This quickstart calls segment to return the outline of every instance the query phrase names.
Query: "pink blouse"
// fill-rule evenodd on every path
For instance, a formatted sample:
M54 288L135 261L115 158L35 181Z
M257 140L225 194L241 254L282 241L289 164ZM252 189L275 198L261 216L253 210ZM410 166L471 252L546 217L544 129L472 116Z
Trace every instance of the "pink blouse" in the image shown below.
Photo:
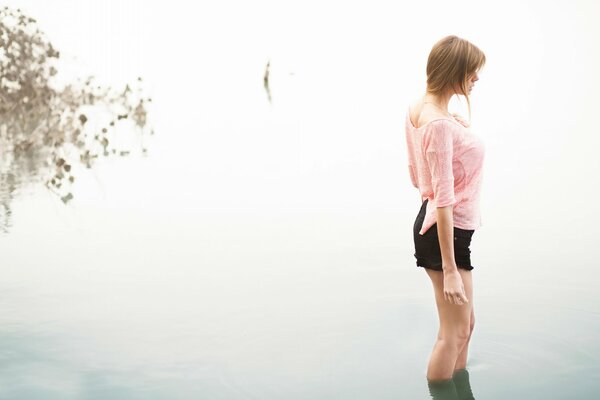
M480 197L482 182L485 147L484 142L454 118L436 118L416 129L410 119L410 106L406 118L406 141L407 145L410 177L413 186L419 190L423 200L429 199L423 224L419 234L423 235L437 220L436 207L444 207L453 204L453 226L463 229L474 230L483 225L480 210Z

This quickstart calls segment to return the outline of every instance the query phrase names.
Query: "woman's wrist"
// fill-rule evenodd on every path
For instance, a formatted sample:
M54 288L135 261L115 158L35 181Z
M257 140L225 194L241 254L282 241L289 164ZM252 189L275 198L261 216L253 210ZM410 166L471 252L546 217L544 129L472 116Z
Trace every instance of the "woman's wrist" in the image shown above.
M458 269L456 263L443 263L442 266L443 273L445 274L458 272Z

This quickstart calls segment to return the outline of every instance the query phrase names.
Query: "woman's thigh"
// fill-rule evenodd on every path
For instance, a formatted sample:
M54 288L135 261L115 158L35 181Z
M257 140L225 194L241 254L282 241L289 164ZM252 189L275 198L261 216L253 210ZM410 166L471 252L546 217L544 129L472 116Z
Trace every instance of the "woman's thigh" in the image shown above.
M470 324L473 308L473 295L472 272L458 267L462 280L466 295L469 301L468 303L458 304L451 303L444 299L443 288L443 272L433 270L425 268L433 284L440 323L440 329L438 335L439 339L460 337L464 338L468 337L470 333Z

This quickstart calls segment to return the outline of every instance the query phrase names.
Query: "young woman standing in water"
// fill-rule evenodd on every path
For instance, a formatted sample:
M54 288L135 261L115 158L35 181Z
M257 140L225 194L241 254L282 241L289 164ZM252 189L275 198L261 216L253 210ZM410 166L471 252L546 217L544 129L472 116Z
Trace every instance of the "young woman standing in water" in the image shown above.
M468 123L459 116L448 112L448 104L453 95L462 95L466 97L470 115L470 94L486 59L484 53L465 39L450 35L439 40L433 47L428 57L426 94L408 107L406 121L406 137L411 183L420 191L422 204L413 226L416 264L425 270L432 282L439 318L439 331L432 351L427 370L427 378L430 382L449 381L456 372L466 369L468 346L474 325L472 268L469 248L474 231L482 225L479 202L482 180L482 171L484 155L484 144L477 136L471 133Z

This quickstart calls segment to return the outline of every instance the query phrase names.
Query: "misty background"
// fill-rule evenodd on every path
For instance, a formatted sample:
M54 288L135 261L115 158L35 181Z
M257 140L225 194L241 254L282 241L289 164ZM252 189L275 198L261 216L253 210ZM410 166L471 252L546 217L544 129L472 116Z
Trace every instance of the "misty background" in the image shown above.
M167 2L57 0L50 2L20 0L4 2L34 18L61 54L65 77L91 74L104 83L119 86L140 76L153 100L148 113L156 134L147 141L148 154L101 161L91 170L81 169L70 204L62 204L41 185L23 185L12 209L13 227L0 236L2 259L0 341L5 349L0 361L0 396L13 399L148 398L343 398L426 398L425 369L437 330L437 314L429 277L415 264L412 227L421 204L419 192L410 184L404 132L407 105L424 93L426 59L435 41L451 33L467 39L486 53L487 61L472 92L472 129L486 144L481 226L471 242L476 323L467 364L475 397L494 399L517 394L532 399L584 398L597 391L600 315L596 245L599 218L587 204L598 196L600 132L594 120L599 86L598 4L586 1L512 1L485 6L473 1L413 3L406 2L262 1ZM449 109L468 118L466 101L452 98ZM262 83L268 61L271 103Z

